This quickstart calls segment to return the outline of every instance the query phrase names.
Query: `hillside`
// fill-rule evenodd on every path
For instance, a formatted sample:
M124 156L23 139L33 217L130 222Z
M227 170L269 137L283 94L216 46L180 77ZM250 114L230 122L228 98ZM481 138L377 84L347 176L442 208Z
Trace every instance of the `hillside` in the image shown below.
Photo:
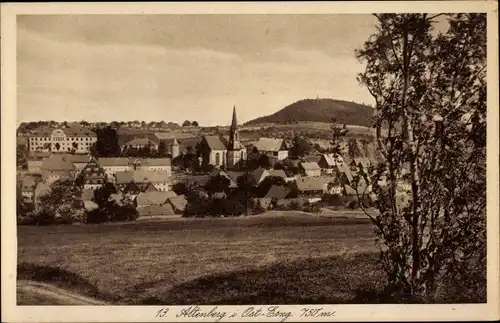
M336 119L336 122L344 124L355 125L371 127L371 119L373 111L371 107L353 102L331 99L304 99L296 102L271 115L257 118L246 123L245 125L252 125L269 123L282 124L288 124L300 121L321 122L328 122L333 119Z

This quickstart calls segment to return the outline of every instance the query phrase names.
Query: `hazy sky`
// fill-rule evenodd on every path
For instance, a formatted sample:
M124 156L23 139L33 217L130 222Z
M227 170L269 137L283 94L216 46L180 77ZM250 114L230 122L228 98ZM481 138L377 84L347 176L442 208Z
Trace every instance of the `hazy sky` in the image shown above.
M17 34L18 120L75 120L102 121L121 120L172 121L197 120L204 125L228 124L231 119L232 106L236 105L239 122L270 114L298 100L308 98L333 98L373 104L370 94L356 80L356 75L365 68L354 58L354 49L361 47L374 30L374 18L368 15L113 15L71 15L61 16L31 15L17 17Z

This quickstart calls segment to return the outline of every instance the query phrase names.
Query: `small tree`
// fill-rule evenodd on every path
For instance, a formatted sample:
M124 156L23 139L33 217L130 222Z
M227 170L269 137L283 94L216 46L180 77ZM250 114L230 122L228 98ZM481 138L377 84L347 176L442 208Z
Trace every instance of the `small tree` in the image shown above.
M269 169L271 167L271 163L269 158L266 154L262 154L258 159L258 165L263 168L265 169Z
M200 126L199 125L197 121L192 121L191 124L191 126L196 127Z
M312 147L308 140L302 137L296 136L295 136L293 140L293 144L291 149L290 150L290 155L294 157L303 157L308 153L310 152Z
M189 120L185 120L182 125L183 127L187 127L191 126L191 122Z

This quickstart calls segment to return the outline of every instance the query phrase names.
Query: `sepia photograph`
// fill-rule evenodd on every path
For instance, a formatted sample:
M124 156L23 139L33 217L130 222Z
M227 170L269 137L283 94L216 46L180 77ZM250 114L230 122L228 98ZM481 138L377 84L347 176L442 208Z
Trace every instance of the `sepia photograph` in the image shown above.
M490 171L498 179L498 155L492 156L494 164L487 163L488 140L498 141L498 127L489 113L493 108L498 118L498 101L487 101L493 88L498 99L498 79L487 78L499 65L491 65L487 47L498 46L498 30L490 40L488 26L498 7L489 3L495 11L451 12L452 6L427 12L305 13L129 13L15 14L14 60L11 115L10 138L15 160L4 166L4 151L2 147L2 189L11 191L8 199L2 194L2 221L8 216L15 225L9 229L16 263L11 265L15 287L12 293L14 306L156 306L148 319L160 319L177 306L183 306L172 319L215 321L258 319L279 322L337 320L335 305L484 304L492 302L488 277L498 271L498 253L488 253L489 238L498 242L498 233L487 230L487 217L499 218L486 203L498 204L498 197L486 197ZM14 181L7 187L3 179L6 172ZM2 97L2 129L7 108ZM6 46L2 41L2 73ZM294 315L285 306L298 306Z

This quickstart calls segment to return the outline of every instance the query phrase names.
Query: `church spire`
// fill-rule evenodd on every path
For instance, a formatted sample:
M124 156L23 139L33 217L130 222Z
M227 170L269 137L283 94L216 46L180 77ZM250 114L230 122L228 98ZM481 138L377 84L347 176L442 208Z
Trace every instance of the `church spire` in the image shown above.
M231 129L235 129L237 128L237 124L236 111L235 106L233 106L233 113L232 118Z

